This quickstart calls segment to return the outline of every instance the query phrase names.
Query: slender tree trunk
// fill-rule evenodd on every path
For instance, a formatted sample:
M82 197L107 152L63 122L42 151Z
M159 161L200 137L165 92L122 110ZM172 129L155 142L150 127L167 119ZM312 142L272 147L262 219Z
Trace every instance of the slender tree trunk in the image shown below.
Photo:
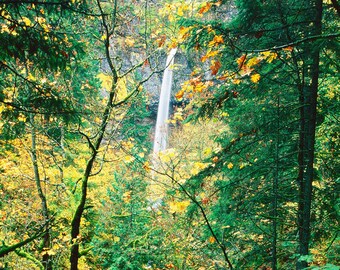
M30 150L32 164L34 173L34 177L39 197L41 201L42 213L43 213L44 221L46 224L46 231L43 236L42 245L42 249L50 249L50 243L49 220L49 212L46 197L44 193L41 185L41 181L38 164L37 156L36 139L36 135L34 119L34 115L32 113L30 116L30 121L32 126L31 131L31 152ZM52 270L52 263L50 255L46 252L45 252L42 259L42 263L46 270Z
M303 89L304 103L302 104L301 117L300 148L299 159L300 173L299 171L300 191L298 213L299 242L298 253L302 256L307 256L309 253L309 247L311 231L311 217L312 194L313 190L312 188L314 165L315 137L316 125L318 81L319 75L319 48L312 48L307 60L308 66L307 72L309 76L305 80L305 85ZM315 11L315 18L313 34L317 35L321 34L322 4L322 0L314 0L313 3ZM308 267L307 261L302 258L299 259L295 268L299 270ZM311 79L309 84L307 79Z
M80 233L80 226L82 215L84 211L87 197L87 189L88 181L96 156L97 152L94 152L91 157L90 159L87 163L85 172L83 177L81 191L81 199L74 215L71 224L71 237L72 241L70 261L71 265L71 270L78 270L79 252L79 244L81 240Z
M78 270L79 252L79 244L81 240L80 229L81 219L84 211L87 198L87 193L88 181L91 175L92 168L97 156L99 148L102 142L109 118L112 107L112 103L115 97L115 89L117 82L118 77L114 76L113 79L112 89L102 117L102 121L99 132L98 136L94 144L91 142L89 137L86 137L92 152L91 156L86 165L86 168L83 177L82 181L81 194L81 198L74 215L71 224L71 240L72 242L70 260L71 265L70 270Z
M273 195L272 202L272 248L272 268L273 270L277 270L277 222L278 214L277 210L278 204L278 195L279 197L278 191L279 169L279 153L280 131L280 98L278 95L277 108L277 127L275 156L275 161L276 165L274 179L273 177L272 192L272 197Z

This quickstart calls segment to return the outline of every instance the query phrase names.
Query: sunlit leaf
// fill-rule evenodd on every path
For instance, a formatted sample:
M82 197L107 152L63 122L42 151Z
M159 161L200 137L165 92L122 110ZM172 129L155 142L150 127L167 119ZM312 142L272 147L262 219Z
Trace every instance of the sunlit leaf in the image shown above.
M190 201L188 200L184 200L186 201L176 202L170 202L169 205L169 212L172 213L181 213L185 212L187 208L190 204Z
M251 75L251 81L254 83L258 83L261 77L260 74L256 73L256 74Z
M199 9L198 13L201 14L208 12L211 8L212 6L212 4L208 2L207 2L205 3L204 3L202 7Z

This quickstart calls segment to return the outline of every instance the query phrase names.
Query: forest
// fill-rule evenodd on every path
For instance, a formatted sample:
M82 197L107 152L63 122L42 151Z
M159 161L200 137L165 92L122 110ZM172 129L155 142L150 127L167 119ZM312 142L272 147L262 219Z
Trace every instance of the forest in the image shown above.
M0 0L0 270L105 270L213 270L232 269L267 270L288 269L340 270L339 192L340 96L340 0L37 0ZM165 88L169 91L167 99L162 97Z

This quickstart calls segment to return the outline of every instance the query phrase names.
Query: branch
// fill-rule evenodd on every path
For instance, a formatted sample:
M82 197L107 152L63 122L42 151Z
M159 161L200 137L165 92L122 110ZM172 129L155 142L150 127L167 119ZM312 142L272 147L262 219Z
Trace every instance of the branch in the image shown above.
M48 5L65 5L71 2L68 1L52 2L39 1L35 1L33 0L31 1L25 0L21 1L15 0L3 0L5 1L0 1L0 4L32 4L39 5L37 4Z
M226 251L226 248L224 244L220 242L212 227L208 218L203 207L202 206L196 199L196 198L187 191L184 186L177 181L172 177L169 175L168 175L174 183L176 183L185 194L200 210L202 214L206 224L211 234L222 251L225 259L230 269L233 269L233 267L228 257L228 255Z
M15 250L15 253L19 256L31 261L36 265L38 266L40 270L44 270L45 268L41 262L35 258L30 254L22 250Z
M2 246L0 246L0 258L2 258L3 257L11 252L15 251L16 249L20 248L29 243L33 241L41 236L45 234L45 230L39 231L41 230L39 230L32 236L16 244L8 246L4 244L4 241L2 241ZM48 223L50 221L47 221L41 228L45 227Z
M315 35L311 36L298 40L288 43L278 46L262 49L257 49L249 50L240 48L234 45L236 48L242 52L249 53L258 53L268 51L276 51L290 47L293 47L305 42L314 41L320 39L331 39L335 38L340 37L340 33L332 33L334 34L320 35Z

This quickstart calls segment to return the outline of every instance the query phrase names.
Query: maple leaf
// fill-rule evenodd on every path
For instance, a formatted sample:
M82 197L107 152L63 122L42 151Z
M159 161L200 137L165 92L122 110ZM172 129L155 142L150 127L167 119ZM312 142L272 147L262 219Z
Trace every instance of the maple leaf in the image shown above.
M210 236L208 240L210 244L211 242L211 244L214 243L216 241L214 237L212 236Z
M255 69L248 67L250 66L244 65L243 65L241 70L240 73L242 77L245 76L252 74L250 73Z
M150 164L147 160L143 165L143 169L147 172L150 172L151 170Z
M224 43L224 40L222 35L216 35L218 36L214 36L213 40L209 42L208 46L211 47L215 46L216 45Z
M246 59L246 55L245 54L243 55L237 59L238 67L241 68L244 64Z
M32 26L33 25L29 18L25 17L22 17L22 21L24 22L26 26Z
M188 200L184 200L186 201L178 202L170 202L169 205L170 209L169 210L170 213L181 213L185 212L187 208L190 204L190 201Z
M289 51L289 52L293 51L294 47L293 46L289 46L282 49L285 51Z
M175 98L179 100L180 99L183 97L184 93L184 92L185 91L181 90L175 94Z
M213 51L208 51L206 55L205 55L201 58L201 62L205 62L207 59L215 56L218 55L219 51L215 51L217 50Z
M216 75L221 67L221 65L220 61L216 60L218 61L212 61L212 65L210 66L211 74L212 75Z
M251 81L255 83L258 83L261 77L260 74L256 73L256 74L251 75Z
M209 198L205 197L201 200L202 205L203 204L208 204L209 202Z
M232 83L237 85L241 83L241 80L236 78L232 81Z
M209 11L212 5L211 3L207 2L200 8L201 9L197 12L200 14L201 14L205 13Z
M276 59L278 55L277 54L277 53L269 51L266 51L261 53L264 57L264 60L265 58L267 62L270 63L275 59Z
M258 57L255 57L251 58L251 59L247 61L247 66L251 67L257 65L262 59Z

